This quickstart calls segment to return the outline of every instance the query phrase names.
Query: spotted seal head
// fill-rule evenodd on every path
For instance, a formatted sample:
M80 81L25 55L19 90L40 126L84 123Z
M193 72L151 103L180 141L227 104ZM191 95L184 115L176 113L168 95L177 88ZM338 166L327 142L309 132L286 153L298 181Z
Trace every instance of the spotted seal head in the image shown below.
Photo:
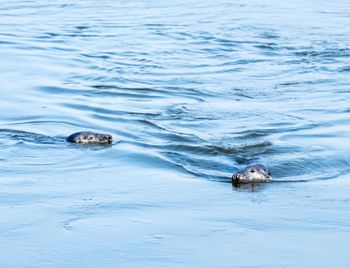
M86 131L81 132L73 133L72 135L68 136L66 140L69 142L83 144L99 144L104 145L111 144L112 142L112 136L109 134L103 134Z
M232 179L232 183L236 185L238 185L244 183L253 183L268 182L272 180L272 176L269 170L264 166L260 164L252 164L254 165L250 165L234 174L233 173Z

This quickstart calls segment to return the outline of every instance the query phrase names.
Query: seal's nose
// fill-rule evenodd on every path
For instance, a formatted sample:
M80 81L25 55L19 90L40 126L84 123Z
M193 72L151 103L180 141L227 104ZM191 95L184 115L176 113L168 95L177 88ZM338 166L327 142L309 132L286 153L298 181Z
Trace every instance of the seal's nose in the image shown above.
M111 135L107 135L106 138L107 142L110 143L112 142L112 136Z
M239 183L241 179L241 176L238 172L236 175L235 173L232 177L232 182L237 183Z
M266 179L270 181L271 179L272 181L272 176L270 172L268 172L266 176Z

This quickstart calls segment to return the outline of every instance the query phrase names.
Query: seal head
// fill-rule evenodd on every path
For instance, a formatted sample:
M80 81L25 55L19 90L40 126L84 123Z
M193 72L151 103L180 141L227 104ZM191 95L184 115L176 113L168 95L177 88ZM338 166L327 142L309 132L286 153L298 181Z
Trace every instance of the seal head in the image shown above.
M272 180L272 176L269 170L264 166L260 164L252 164L254 165L250 165L234 174L233 173L232 179L232 183L236 185L238 185L244 183L253 183L268 182Z
M86 131L82 131L84 132L78 132L71 135L65 139L69 142L83 144L99 144L104 145L111 144L112 142L112 136L109 134L103 134Z

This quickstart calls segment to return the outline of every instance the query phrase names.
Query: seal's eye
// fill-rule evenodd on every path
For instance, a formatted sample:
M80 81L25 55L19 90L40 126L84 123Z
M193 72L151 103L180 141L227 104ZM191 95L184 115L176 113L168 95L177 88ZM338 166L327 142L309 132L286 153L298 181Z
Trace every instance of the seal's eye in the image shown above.
M256 171L253 169L251 169L250 172L253 173Z

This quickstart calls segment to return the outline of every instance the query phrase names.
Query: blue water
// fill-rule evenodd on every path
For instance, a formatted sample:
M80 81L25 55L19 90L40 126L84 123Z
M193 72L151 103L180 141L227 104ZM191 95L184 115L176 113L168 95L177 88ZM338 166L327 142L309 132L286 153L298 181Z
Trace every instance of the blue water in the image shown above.
M325 0L297 1L153 1L53 1L0 1L0 63L1 85L0 112L0 267L236 267L349 267L350 215L350 75L350 2ZM252 163L261 163L269 167L274 177L274 183L233 188L229 182L232 173ZM71 145L63 139L68 135L81 129L113 134L114 144L108 147Z

